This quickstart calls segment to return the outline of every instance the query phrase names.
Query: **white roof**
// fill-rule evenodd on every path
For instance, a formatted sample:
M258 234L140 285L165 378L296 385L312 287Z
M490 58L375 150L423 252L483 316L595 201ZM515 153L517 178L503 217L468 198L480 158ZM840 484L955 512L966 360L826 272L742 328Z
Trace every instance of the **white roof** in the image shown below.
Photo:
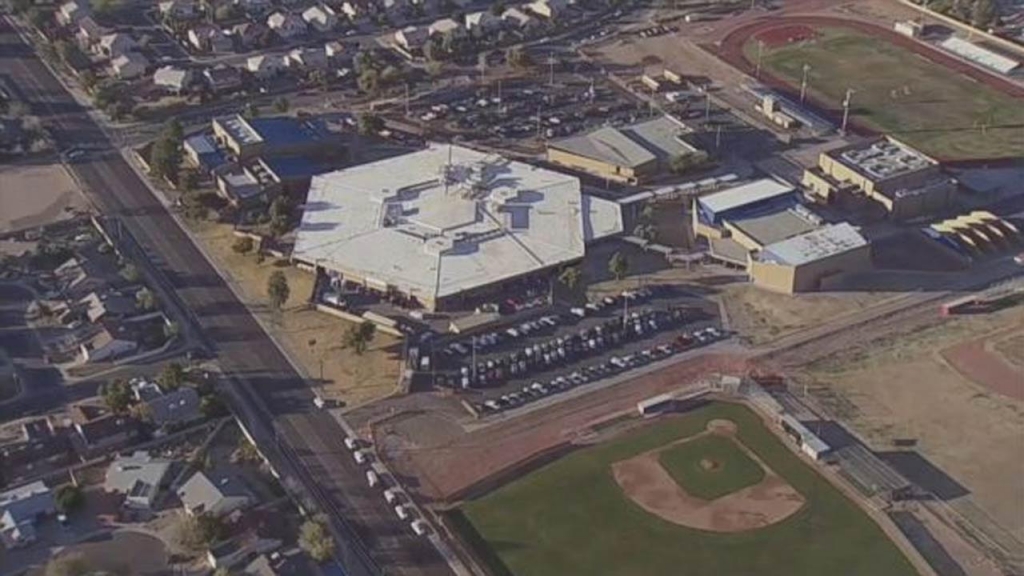
M761 179L698 198L699 202L707 209L716 213L720 213L749 204L790 193L795 189L791 186L773 179Z
M793 266L798 266L843 253L867 245L867 240L849 223L844 222L826 226L813 231L766 246L758 256L761 261Z
M153 75L153 79L155 84L163 86L169 86L179 88L183 86L187 81L190 74L188 70L171 66L165 66L156 70Z
M444 18L436 21L431 24L428 29L430 34L444 34L455 30L460 29L460 25L451 18Z
M293 254L297 258L382 284L388 284L410 294L431 299L448 296L583 257L585 240L579 179L567 175L456 146L431 144L427 149L313 178Z
M1004 74L1008 74L1020 66L1020 62L992 51L973 43L955 36L951 36L940 43L943 48L966 59Z
M585 194L581 197L584 215L584 236L587 243L622 233L624 229L621 206L618 202L591 195Z
M128 456L122 456L115 459L107 469L104 485L104 489L109 492L115 492L130 493L148 487L145 494L140 495L150 497L154 494L166 475L171 465L171 460L152 458L145 451L140 451Z

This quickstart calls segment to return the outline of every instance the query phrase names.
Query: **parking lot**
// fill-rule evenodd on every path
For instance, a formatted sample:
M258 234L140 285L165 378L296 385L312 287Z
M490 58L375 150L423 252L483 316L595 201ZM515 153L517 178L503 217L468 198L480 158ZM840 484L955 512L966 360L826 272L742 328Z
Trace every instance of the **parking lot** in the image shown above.
M625 124L636 120L649 112L647 108L619 90L599 82L584 80L576 76L558 73L551 84L545 74L543 79L515 79L431 95L410 104L409 119L418 122L428 130L457 134L470 141L503 140L527 140L539 138L560 138L608 124Z
M433 347L432 366L422 360L419 369L433 371L436 385L469 392L471 402L482 412L500 411L597 380L719 340L727 336L719 328L716 305L670 286L651 286L592 301L583 306L554 309L537 316L456 340L437 341Z

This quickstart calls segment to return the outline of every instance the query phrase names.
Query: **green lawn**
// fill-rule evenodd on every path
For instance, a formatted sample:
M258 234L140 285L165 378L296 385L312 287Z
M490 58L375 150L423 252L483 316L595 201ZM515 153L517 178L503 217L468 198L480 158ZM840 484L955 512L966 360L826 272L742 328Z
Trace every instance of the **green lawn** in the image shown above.
M858 576L914 575L911 565L875 523L764 428L759 418L744 406L714 402L680 417L667 418L614 441L578 451L470 503L450 516L468 541L476 543L482 557L490 560L494 575L539 576L571 575L632 576L661 575ZM610 464L704 431L707 422L720 417L737 422L739 440L804 495L808 503L786 521L755 531L732 534L717 534L681 527L649 514L624 496L611 474Z
M674 480L690 495L706 500L713 500L757 483L764 479L765 473L760 464L753 460L730 438L714 434L710 434L671 447L659 453L659 462Z
M818 39L805 45L794 44L774 49L765 48L762 57L762 69L799 88L804 64L811 66L808 76L808 95L834 110L839 110L847 88L853 89L851 119L874 130L890 134L929 154L946 160L1013 157L1024 156L1024 101L978 83L969 78L893 44L844 28L825 28ZM757 43L752 38L744 48L747 59L753 63L757 58Z

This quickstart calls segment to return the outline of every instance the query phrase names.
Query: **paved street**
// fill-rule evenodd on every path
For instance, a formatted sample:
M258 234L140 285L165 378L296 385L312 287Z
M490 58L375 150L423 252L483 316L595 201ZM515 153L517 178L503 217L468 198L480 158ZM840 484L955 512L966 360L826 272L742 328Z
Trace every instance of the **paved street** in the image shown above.
M174 296L202 332L196 335L218 355L223 372L235 377L246 391L245 399L256 396L269 411L247 410L247 416L263 418L262 426L267 427L269 418L287 420L289 426L280 426L282 444L305 470L313 472L321 494L328 500L336 527L342 527L341 515L366 544L375 563L389 574L450 574L449 569L428 541L418 538L365 483L362 472L352 460L338 449L344 434L335 420L312 406L312 392L217 273L121 156L111 148L109 152L89 154L70 167L104 217L117 217L140 246L166 292ZM30 102L32 110L53 131L55 140L64 148L82 143L110 143L100 128L42 64L23 45L6 20L0 29L0 74L16 83ZM349 574L368 574L377 570L356 565L347 566Z

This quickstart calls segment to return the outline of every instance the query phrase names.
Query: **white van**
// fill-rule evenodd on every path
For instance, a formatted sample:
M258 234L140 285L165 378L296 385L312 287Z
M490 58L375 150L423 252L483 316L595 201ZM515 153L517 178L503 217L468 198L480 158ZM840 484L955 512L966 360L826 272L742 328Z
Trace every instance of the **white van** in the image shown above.
M429 533L429 526L424 519L417 519L412 522L411 526L414 532L418 535L425 535Z
M365 453L360 450L356 450L358 451L353 452L353 456L356 463L363 464L367 462L367 457Z
M348 450L353 451L357 450L359 446L358 442L355 438L351 437L346 437L343 442Z
M396 488L389 488L384 490L384 495L385 499L388 504L393 504L400 499L399 492Z
M396 514L400 519L405 520L409 518L409 513L407 507L403 505L398 505L394 507L394 509Z
M368 470L366 473L366 477L368 485L372 488L378 486L380 481L378 476L376 472L372 470Z

